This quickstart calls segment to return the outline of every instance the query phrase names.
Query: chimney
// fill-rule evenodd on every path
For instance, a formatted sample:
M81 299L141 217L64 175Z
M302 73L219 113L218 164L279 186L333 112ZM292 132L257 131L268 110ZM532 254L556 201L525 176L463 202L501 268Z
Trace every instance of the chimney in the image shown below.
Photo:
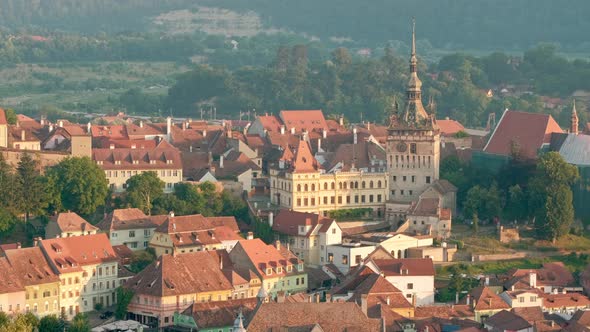
M169 217L171 217L171 218L175 216L174 211L170 211L169 213Z
M115 149L115 145L111 143L109 146L109 149L112 149L110 150Z
M324 127L322 130L322 138L325 139L327 138L327 131Z
M361 309L364 314L367 315L367 294L362 294L361 297Z
M222 169L224 168L224 157L222 154L220 157L219 164L219 168Z
M357 128L355 128L357 127L353 128L353 144L357 144Z
M320 295L321 294L317 293L315 295L316 302L315 300L316 303L320 303Z
M368 131L369 129L370 131L371 124L369 120L366 125Z
M22 247L20 242L17 242L16 246L17 244L17 249L21 249L21 247Z
M321 150L321 140L322 139L318 138L317 145L317 152L320 152Z
M295 134L295 129L293 126L290 131L291 131L291 134Z
M189 152L193 152L193 147L192 144L189 148Z
M326 298L326 302L328 303L332 302L331 294L327 292L326 292L325 296Z
M388 295L386 298L386 302L389 307L390 304L390 298Z
M536 283L537 279L536 276L536 272L532 271L530 271L529 276L529 283L530 287L535 288L536 288Z
M22 130L21 131L21 141L25 141L26 137L26 133L24 129Z
M485 279L485 285L486 287L489 286L489 280L490 282L489 276L486 276Z
M273 212L269 212L268 217L268 223L271 228L272 228L274 220L274 214Z
M280 128L280 134L283 135L285 134L285 125L281 125Z
M247 235L247 240L253 240L254 236L253 237L253 232L248 232Z
M91 133L91 129L92 125L91 122L88 122L87 125L87 132L90 133Z
M53 125L54 124L49 124L49 129L48 127L50 133L51 132L52 132L54 128Z
M202 133L203 138L204 137L207 137L207 131L205 128Z
M456 292L455 300L455 304L458 304L459 302L459 292Z
M470 294L467 294L466 299L466 305L468 305L469 307L471 300L470 302L471 298ZM457 296L458 298L458 295Z
M185 122L183 122L183 128L182 126L183 131L187 129L188 129L188 124L185 120Z
M275 242L275 246L277 250L280 250L281 246L280 240L276 240Z
M143 120L140 120L139 125L140 128L143 128L144 124L143 125Z
M41 116L40 121L40 125L43 126L45 125L45 116Z
M170 137L172 124L172 119L171 117L167 117L166 135L169 137Z
M207 158L208 165L211 165L213 160L212 156L212 152L210 150L208 153L208 160Z
M58 121L58 127L63 127L63 120L59 120L61 121Z
M220 255L219 257L220 265L220 270L223 270L223 256Z
M344 117L342 113L339 118L339 124L340 126L344 126Z

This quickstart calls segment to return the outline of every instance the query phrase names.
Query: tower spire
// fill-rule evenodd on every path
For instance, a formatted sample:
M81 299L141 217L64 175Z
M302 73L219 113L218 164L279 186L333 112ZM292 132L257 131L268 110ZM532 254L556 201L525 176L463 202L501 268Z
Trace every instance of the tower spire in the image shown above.
M415 17L413 17L412 20L412 40L410 66L410 72L413 73L417 72L417 63L416 48L415 27Z
M579 130L579 121L578 117L575 103L575 99L574 98L573 103L571 118L571 128L570 132L576 135L578 134Z

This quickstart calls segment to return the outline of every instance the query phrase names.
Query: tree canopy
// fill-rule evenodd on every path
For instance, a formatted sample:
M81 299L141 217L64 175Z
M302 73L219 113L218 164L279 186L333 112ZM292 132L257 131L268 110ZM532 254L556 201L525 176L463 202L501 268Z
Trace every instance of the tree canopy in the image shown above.
M153 202L163 195L165 183L157 176L156 172L150 171L135 175L129 178L126 182L127 186L126 193L126 199L129 204L142 210L147 214L151 214Z

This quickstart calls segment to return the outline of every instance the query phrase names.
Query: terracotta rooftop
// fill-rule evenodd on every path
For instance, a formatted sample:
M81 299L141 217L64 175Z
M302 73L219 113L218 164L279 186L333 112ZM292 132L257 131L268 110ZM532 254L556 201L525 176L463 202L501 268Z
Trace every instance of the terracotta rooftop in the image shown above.
M225 226L235 232L239 232L239 230L235 217L231 216L221 217L205 217L199 213L195 215L175 216L166 216L164 222L157 227L156 231L158 232L170 234L198 231L199 230L211 230L217 227Z
M126 127L122 125L111 125L107 126L97 125L91 125L91 134L93 138L105 137L105 138L117 140L125 140L129 138L127 134Z
M296 149L294 154L294 158L291 166L292 172L296 173L300 173L315 172L319 170L320 166L319 164L312 154L311 150L308 143L304 141L300 141Z
M343 170L351 170L353 163L355 167L357 169L367 168L370 171L377 171L370 168L382 169L385 170L386 164L386 156L385 149L379 145L371 141L362 141L355 144L343 144L338 147L335 152L330 158L330 162L329 169L331 169L339 163L343 163Z
M192 316L200 329L210 329L228 327L228 326L233 327L234 322L240 312L242 313L244 317L250 317L253 313L256 307L258 299L256 298L249 298L245 299L236 299L220 302L216 302L194 303L182 313L185 315Z
M262 115L257 117L258 120L261 124L264 129L270 132L279 132L282 124L281 120L276 116L274 115Z
M157 223L158 219L149 217L143 213L140 209L134 208L128 208L126 209L115 209L109 214L99 223L96 225L103 231L136 229L155 228L161 223Z
M234 288L226 278L222 272L220 264L214 257L206 251L200 251L198 252L187 253L176 255L162 255L155 262L151 264L138 274L126 282L124 286L134 290L136 294L149 295L160 297L188 294L229 290ZM222 298L223 302L228 299Z
M473 309L467 305L435 305L431 306L420 306L415 308L415 317L420 318L436 317L441 318L459 318L463 319L467 318L471 318L475 316Z
M51 218L51 221L57 223L59 229L63 232L81 232L96 231L99 229L94 226L74 212L63 212L65 213L60 213L56 216Z
M0 108L0 125L6 125L8 124L7 121L4 109Z
M32 247L30 248L23 248L14 250L10 250L5 253L7 259L13 272L18 278L21 283L26 286L31 286L55 282L59 282L60 280L58 275L56 275L48 263L40 247Z
M92 235L78 236L71 237L42 240L41 247L46 256L59 273L65 273L82 270L82 265L101 264L101 263L117 261L118 259L109 240L105 234L96 234Z
M480 286L475 288L469 292L469 296L472 298L469 300L475 302L475 310L481 311L482 310L493 310L510 309L510 306L489 288L484 286ZM463 300L465 303L465 297Z
M516 147L523 158L536 159L538 150L545 144L550 144L551 133L563 133L563 131L551 115L506 110L484 149L487 153L507 156L511 156L513 151Z
M352 303L268 303L262 305L255 314L253 318L247 326L248 331L281 331L286 328L318 325L323 332L375 332L382 331L381 323L379 319L373 319L367 318L356 304ZM310 328L305 331L311 331Z
M373 261L385 276L434 276L435 273L432 259L428 258L408 258L404 259L374 259Z
M544 294L543 297L544 299L543 304L544 308L552 308L575 307L590 307L590 300L587 296L577 293L570 293L566 294Z
M297 132L301 132L305 130L311 132L317 129L328 129L328 127L322 111L320 110L282 110L280 113L280 117L287 130L294 128Z
M279 275L287 275L293 273L297 273L297 264L303 263L283 245L278 249L272 245L268 245L258 238L250 240L242 240L233 248L241 247L251 262L256 268L261 277L267 276L266 271L267 268L272 268L272 272L270 276L273 278ZM282 267L282 272L278 273L275 268L279 266ZM292 272L287 272L287 266L293 266Z
M106 148L92 149L93 160L104 170L135 169L147 170L162 169L182 169L182 162L180 152L163 139L154 149L128 148L113 148L115 149Z
M3 280L0 283L0 294L8 294L18 292L24 292L24 286L21 282L18 276L16 271L12 268L8 261L6 257L0 257L0 280Z
M503 310L488 318L485 323L486 326L491 326L493 331L518 331L533 327L523 318L511 312Z
M442 135L448 136L452 136L458 132L463 131L465 130L464 126L459 122L455 120L445 119L443 120L437 120L437 123L440 129Z
M293 211L292 210L282 209L276 216L274 219L272 229L280 233L295 236L299 234L299 226L311 226L305 236L311 235L316 229L321 232L326 232L334 220L329 218L321 217L317 214Z

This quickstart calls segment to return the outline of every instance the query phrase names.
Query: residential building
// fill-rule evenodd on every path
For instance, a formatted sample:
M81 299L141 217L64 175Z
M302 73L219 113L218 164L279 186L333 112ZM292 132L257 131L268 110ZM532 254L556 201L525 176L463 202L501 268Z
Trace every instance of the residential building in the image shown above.
M158 256L165 254L194 252L198 251L222 249L231 250L242 237L238 234L239 231L235 217L206 217L199 215L175 216L172 211L155 230L152 238L149 243L149 247L153 248Z
M41 150L48 150L66 152L72 156L77 157L92 157L92 137L90 133L90 128L79 125L71 124L60 120L55 128L49 124L47 137L41 142Z
M365 259L370 254L376 249L376 245L364 244L360 243L345 243L327 246L327 262L333 264L341 273L346 274L353 268L361 264Z
M40 317L48 315L60 315L60 310L59 305L60 295L59 291L60 285L60 278L51 268L42 252L41 248L37 247L23 248L5 251L6 259L18 280L24 287L25 295L25 303L24 308L25 312L31 312ZM3 279L3 283L8 281Z
M112 246L124 245L133 250L143 250L147 249L150 241L156 229L164 219L159 216L147 217L140 209L134 208L128 208L126 209L115 209L100 222L96 226L106 233Z
M552 314L554 313L568 319L572 317L579 310L590 310L590 299L585 295L577 293L559 293L557 294L543 294L543 311Z
M420 235L426 235L446 239L451 235L451 210L449 209L440 207L441 203L438 198L425 198L421 196L417 202L412 203L406 217L407 228L404 227L403 230L412 233Z
M303 292L307 290L308 279L304 267L303 261L296 256L287 248L278 241L274 245L267 245L259 239L240 240L230 252L230 258L233 263L235 271L242 275L249 275L251 271L261 279L266 292L274 297L280 291L287 293Z
M100 168L104 170L110 188L117 193L124 192L126 188L126 182L131 176L150 171L155 172L160 179L165 183L164 192L172 192L175 184L183 181L182 162L179 150L174 147L164 140L160 140L154 149L142 148L139 142L129 148L115 148L114 145L109 148L102 148L92 149L92 158Z
M90 235L42 240L38 242L47 260L55 273L59 276L61 284L60 289L61 297L59 302L61 314L71 318L77 313L92 311L98 303L108 307L116 303L116 289L121 283L118 277L118 259L111 246L105 234Z
M223 274L221 262L217 260L216 256L206 251L201 251L175 255L164 254L138 274L125 283L124 287L131 289L135 293L128 308L129 317L151 327L165 327L173 324L173 317L175 312L182 312L194 303L198 303L226 301L232 298L233 287Z
M291 250L295 255L304 261L306 265L318 266L328 264L327 251L328 246L342 243L342 231L335 220L319 216L318 214L299 212L283 209L277 215L272 222L272 229L279 234L280 239L285 243L288 243Z
M355 241L364 244L379 246L388 252L395 258L410 258L409 251L412 248L416 248L429 247L433 246L434 238L428 235L414 235L405 233L387 232L373 232L371 233L365 233L348 237Z
M35 135L34 131L29 128L22 128L19 126L11 126L9 129L9 138L8 136L9 147L16 150L20 150L37 151L41 150L41 142L39 138Z
M497 294L491 289L485 286L473 288L464 299L466 305L470 306L474 311L475 316L474 319L481 323L485 322L490 317L503 310L510 310L510 306Z
M0 282L0 312L8 314L22 313L25 309L26 301L26 293L24 285L22 285L20 279L17 274L17 272L12 269L6 257L0 257L0 279L3 282Z
M348 159L341 160L333 159L334 165L330 169L324 170L312 153L309 143L303 139L297 143L295 150L285 149L277 167L270 168L271 202L281 207L303 212L316 213L327 216L329 211L343 209L368 209L377 217L384 215L384 208L387 192L387 174L385 170L384 162L379 162L378 158L373 159L372 149L382 149L373 142L363 142L357 146L369 145L371 148L365 148L354 157L353 152L348 149L349 154ZM348 161L357 159L357 163ZM360 164L361 160L365 160L364 164Z
M548 294L556 292L561 292L565 290L576 291L583 290L580 288L574 288L576 284L574 277L572 274L562 262L552 262L548 263L544 263L542 268L538 269L517 269L509 272L510 279L506 282L504 284L505 289L512 290L518 290L539 289L540 291Z
M417 69L418 62L416 53L415 34L413 30L412 39L412 45L410 61L410 78L407 86L405 110L398 109L396 101L390 116L389 131L387 141L387 164L389 172L389 199L393 202L409 203L416 200L432 183L439 179L440 151L440 129L433 114L428 114L422 103L421 89L422 83L418 76Z
M528 290L520 290L510 291L512 290L505 291L499 295L511 308L528 307L543 307L543 294L540 290L536 289L532 289Z
M66 212L60 213L57 216L51 217L45 229L45 238L59 238L75 236L90 235L97 233L98 228L94 226L74 212Z
M0 148L7 148L8 146L8 124L4 110L0 108Z
M378 332L383 331L383 327L380 319L375 319L369 318L364 314L359 306L354 303L346 302L322 303L288 303L263 303L255 312L251 320L247 326L247 331L271 331L287 329L290 331L317 331L334 332L355 331Z
M407 299L413 299L418 306L427 305L434 303L434 276L435 274L433 262L430 258L407 258L403 259L373 259L365 264L376 273L382 274L385 278L388 281L403 293Z

